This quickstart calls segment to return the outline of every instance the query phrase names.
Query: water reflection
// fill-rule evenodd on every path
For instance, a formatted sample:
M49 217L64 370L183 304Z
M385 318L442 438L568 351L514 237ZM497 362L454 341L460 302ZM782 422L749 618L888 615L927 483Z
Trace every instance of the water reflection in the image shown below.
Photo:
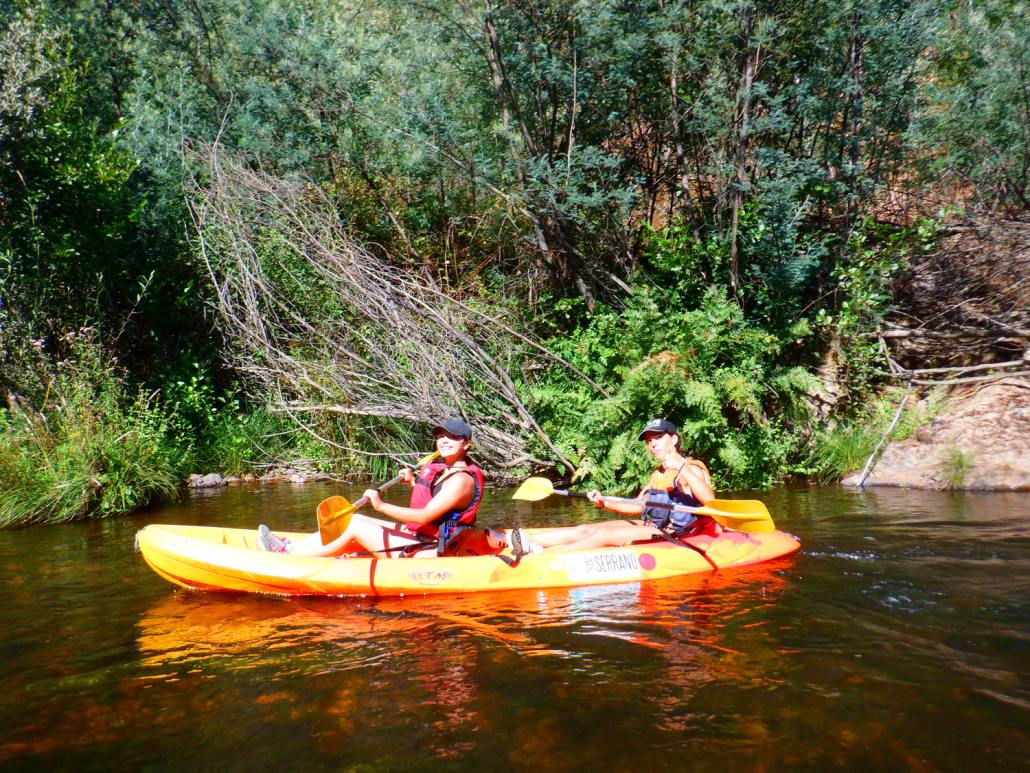
M426 744L436 757L448 758L468 750L483 727L496 724L504 715L507 679L498 677L501 665L517 661L520 691L569 688L579 697L584 677L599 706L632 699L640 716L666 715L669 729L685 728L691 719L684 707L701 687L729 680L754 687L779 685L777 632L766 617L788 585L776 564L720 575L681 578L659 583L497 593L467 596L364 600L344 599L289 600L177 592L158 600L138 622L137 644L147 684L214 678L226 672L275 671L277 684L298 677L317 682L323 695L319 723L329 748L355 742L351 736L379 716L384 727L391 726L389 706L422 707L431 726L448 740ZM261 705L274 705L290 696L273 689L260 696ZM359 706L364 721L356 725L352 718Z
M411 654L428 639L462 636L529 654L572 655L566 648L553 648L548 642L549 634L559 630L580 637L609 637L670 655L678 643L723 652L734 652L719 644L721 630L736 625L739 617L760 615L763 608L773 604L785 585L779 562L720 574L684 577L660 582L558 589L512 591L456 597L440 596L370 599L275 599L246 595L210 594L175 591L158 600L138 622L138 644L145 665L190 666L214 658L300 647L309 652L322 652L326 644L348 653L348 657L321 667L358 668L368 665L363 658L376 658L376 647L389 648L391 656Z

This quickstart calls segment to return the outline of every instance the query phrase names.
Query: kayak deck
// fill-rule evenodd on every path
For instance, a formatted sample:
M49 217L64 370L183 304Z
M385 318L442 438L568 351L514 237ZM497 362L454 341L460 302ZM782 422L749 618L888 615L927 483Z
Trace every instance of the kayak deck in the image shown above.
M718 538L698 537L686 540L706 553L664 541L578 551L551 551L526 555L514 565L496 555L441 557L383 558L370 556L346 557L308 557L266 552L258 548L256 530L176 525L148 525L137 533L137 545L146 562L158 575L175 584L196 590L291 595L348 596L357 595L390 596L413 594L460 593L533 588L560 587L646 581L755 564L793 553L801 546L796 538L783 532L751 533L724 531ZM283 534L296 541L304 534ZM533 528L523 531L532 538Z

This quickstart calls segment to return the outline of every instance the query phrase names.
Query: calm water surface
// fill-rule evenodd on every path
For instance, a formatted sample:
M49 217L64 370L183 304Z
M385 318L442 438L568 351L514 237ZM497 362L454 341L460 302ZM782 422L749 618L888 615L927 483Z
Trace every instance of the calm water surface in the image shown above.
M0 602L0 769L185 770L753 770L1030 770L1030 496L1015 494L942 494L885 490L785 489L763 494L779 525L802 538L802 553L761 567L642 585L403 599L287 599L198 593L175 589L149 570L133 548L134 531L152 522L312 528L316 503L332 493L358 498L356 487L243 488L187 499L177 505L111 521L0 532L0 579L7 590ZM491 525L566 523L600 516L594 508L560 498L517 506L495 490L480 518Z

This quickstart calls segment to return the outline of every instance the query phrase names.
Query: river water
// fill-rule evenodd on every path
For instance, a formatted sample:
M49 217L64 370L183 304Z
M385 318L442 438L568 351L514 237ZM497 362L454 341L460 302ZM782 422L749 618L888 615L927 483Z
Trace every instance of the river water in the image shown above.
M0 577L6 590L0 602L0 769L7 770L567 770L1030 770L1030 497L1024 494L963 494L824 488L782 489L762 494L780 527L801 537L802 552L768 565L648 584L403 599L296 599L199 593L176 589L151 572L133 548L134 531L151 522L312 529L315 505L331 493L357 499L360 489L320 485L235 488L126 518L0 532ZM567 523L600 516L592 506L555 497L537 504L511 503L505 491L493 491L479 517L491 526Z

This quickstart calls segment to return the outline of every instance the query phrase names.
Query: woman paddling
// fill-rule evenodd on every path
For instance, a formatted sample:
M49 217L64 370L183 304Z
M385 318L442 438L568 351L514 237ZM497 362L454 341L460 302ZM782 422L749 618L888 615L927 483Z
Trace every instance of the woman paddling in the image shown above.
M265 525L259 526L259 543L264 550L307 556L332 556L340 554L355 544L369 552L389 557L405 556L430 551L445 555L475 555L494 552L483 533L472 528L483 495L484 483L483 471L466 455L473 435L471 427L460 419L449 419L432 428L440 460L426 465L416 474L409 469L402 471L402 480L414 486L408 507L383 502L377 489L369 489L363 493L373 508L398 523L353 513L342 535L324 545L318 532L294 543L276 536Z
M708 533L715 537L722 529L710 518L648 505L672 504L694 507L703 505L715 498L708 470L702 462L682 455L677 427L670 420L657 419L648 423L638 436L660 464L652 474L647 485L636 498L639 503L607 502L598 490L589 491L588 498L599 507L626 515L643 516L638 520L619 520L534 531L531 542L516 528L506 536L515 556L552 548L568 550L617 546L666 535L683 536L687 534Z

